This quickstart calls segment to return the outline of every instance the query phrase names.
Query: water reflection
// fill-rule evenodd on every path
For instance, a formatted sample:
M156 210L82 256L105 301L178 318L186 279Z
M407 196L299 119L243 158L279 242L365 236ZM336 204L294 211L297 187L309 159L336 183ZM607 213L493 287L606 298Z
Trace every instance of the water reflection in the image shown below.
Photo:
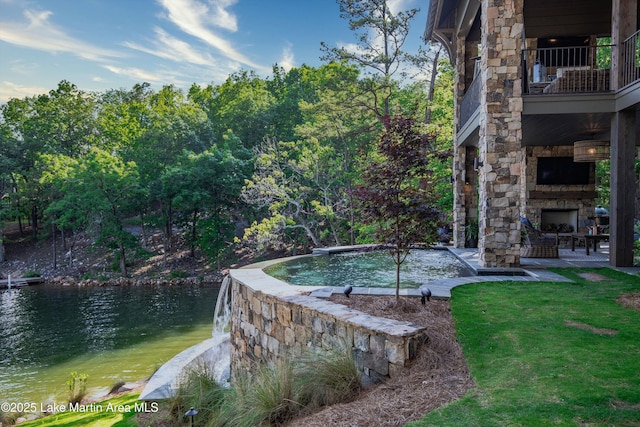
M134 356L134 360L128 359L125 364L114 369L111 375L118 379L124 376L117 373L138 369L133 364L142 363L145 370L138 379L144 378L150 365L157 364L159 351L150 355L138 352L150 350L150 344L163 338L184 335L201 325L207 325L209 331L202 339L209 335L213 311L219 286L194 286L138 287L132 286L110 287L85 287L38 285L0 291L0 395L4 398L24 398L22 391L48 376L49 371L80 357L100 359L100 363L114 365L119 363L114 354L121 358L124 351ZM162 352L164 358L168 358L189 346L171 350L174 354ZM72 367L64 375L77 368ZM98 362L88 363L90 367Z

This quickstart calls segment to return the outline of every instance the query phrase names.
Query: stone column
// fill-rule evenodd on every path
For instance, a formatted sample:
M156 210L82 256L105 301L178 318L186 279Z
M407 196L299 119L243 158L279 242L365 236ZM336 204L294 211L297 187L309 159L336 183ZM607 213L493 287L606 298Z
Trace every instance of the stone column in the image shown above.
M521 69L523 22L523 0L484 0L482 4L482 78L485 83L481 95L480 138L480 160L483 164L479 171L479 218L480 230L479 249L480 263L485 267L516 267L520 265L519 247L520 241L520 199L521 195L523 151L521 147L522 132L521 117L523 107Z
M465 92L465 37L460 36L456 40L456 56L455 60L456 68L454 87L455 92L454 97L454 124L453 159L454 190L453 213L453 222L454 226L453 231L454 246L458 248L465 248L465 230L464 226L466 221L465 206L465 184L466 180L465 169L465 147L460 146L457 136L460 126L460 104Z

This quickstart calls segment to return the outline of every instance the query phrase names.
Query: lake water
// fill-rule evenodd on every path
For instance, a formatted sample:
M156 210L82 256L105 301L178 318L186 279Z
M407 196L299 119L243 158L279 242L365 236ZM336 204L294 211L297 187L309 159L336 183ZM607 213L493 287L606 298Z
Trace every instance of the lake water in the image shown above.
M346 252L328 255L321 255L297 258L270 266L264 269L267 274L294 285L309 286L344 286L348 284L360 287L390 287L395 288L396 280L396 266L388 251L381 250L369 252ZM417 288L430 281L446 278L470 276L474 273L462 262L447 250L412 250L401 267L401 288Z
M2 401L39 402L53 397L63 401L67 396L66 382L73 371L90 375L87 383L91 394L102 394L118 381L136 381L147 378L160 366L182 350L211 337L213 311L220 286L143 286L87 287L37 285L0 291L0 395Z

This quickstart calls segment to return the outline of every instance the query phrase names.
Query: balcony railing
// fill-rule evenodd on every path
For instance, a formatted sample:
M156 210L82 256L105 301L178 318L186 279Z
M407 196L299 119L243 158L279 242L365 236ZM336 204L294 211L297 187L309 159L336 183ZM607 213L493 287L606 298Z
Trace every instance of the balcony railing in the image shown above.
M554 94L607 92L611 90L610 76L612 45L602 45L600 46L587 46L551 48L528 49L523 52L524 88L524 93L531 94Z
M477 71L474 75L474 79L464 95L460 105L460 121L458 131L463 126L464 126L474 113L480 107L480 99L482 82Z
M622 58L621 87L626 86L640 79L640 30L639 30L624 41L622 47Z

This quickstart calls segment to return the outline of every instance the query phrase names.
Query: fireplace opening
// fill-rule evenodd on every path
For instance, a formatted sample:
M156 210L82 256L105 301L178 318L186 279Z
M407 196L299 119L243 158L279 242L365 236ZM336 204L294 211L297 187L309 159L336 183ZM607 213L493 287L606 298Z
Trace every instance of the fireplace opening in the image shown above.
M578 209L542 209L541 214L541 219L540 230L544 232L563 233L575 233L578 229Z

